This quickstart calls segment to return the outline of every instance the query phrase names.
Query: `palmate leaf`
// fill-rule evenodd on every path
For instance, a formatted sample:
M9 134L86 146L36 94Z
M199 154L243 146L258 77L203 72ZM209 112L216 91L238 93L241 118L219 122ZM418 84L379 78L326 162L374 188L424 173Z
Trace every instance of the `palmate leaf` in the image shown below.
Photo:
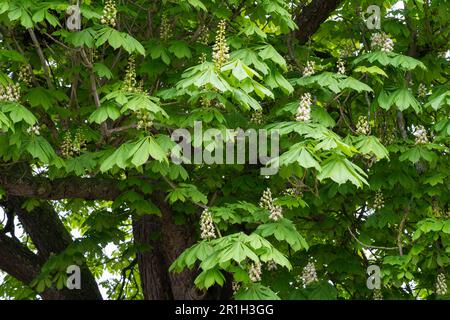
M280 299L275 292L274 292L269 288L259 283L254 283L248 287L240 289L235 295L234 298L237 300L280 300Z
M369 86L362 82L352 77L330 72L322 72L320 74L302 78L290 80L292 84L300 86L308 86L315 85L327 88L337 94L346 89L350 89L359 92L372 92L373 90Z
M276 70L272 70L269 74L264 80L265 83L269 88L274 89L278 88L282 90L284 93L289 94L293 93L294 89L287 79L279 72Z
M418 67L424 70L428 68L420 61L411 57L391 52L376 51L374 52L370 52L362 55L353 61L353 64L357 65L364 61L367 61L371 63L377 62L384 66L390 65L391 66L405 70L412 70Z
M0 61L11 62L18 62L25 63L26 61L24 57L18 52L14 50L2 49L0 49Z
M174 203L178 201L184 202L188 199L191 199L194 203L198 203L207 204L208 200L206 196L201 192L198 189L195 185L183 183L180 183L178 186L170 191L169 192L166 198L170 203Z
M248 66L252 66L257 70L266 76L269 72L269 68L268 66L261 58L256 52L249 48L244 48L246 49L242 49L234 51L230 54L231 59L237 59L241 60L244 64Z
M13 123L17 123L21 121L23 121L30 125L34 125L37 121L37 118L26 108L20 104L15 102L8 102L6 103L1 103L0 106L2 111L8 113L9 113L9 117L12 121Z
M256 77L261 78L261 77L257 72L246 65L240 60L236 59L229 62L222 67L221 70L222 73L229 74L231 73L238 81L242 81L247 78L252 79L256 76Z
M389 152L379 140L377 137L373 136L361 136L357 138L355 142L355 146L361 153L366 154L372 154L376 156L378 160L385 158L389 159Z
M209 257L214 252L213 247L208 241L200 241L200 242L185 250L172 264L169 269L169 271L182 272L186 267L191 269L194 265L196 261L202 261Z
M90 27L78 31L69 33L66 38L66 41L76 47L80 47L84 46L89 48L93 48L95 45L95 40L96 34L95 30Z
M100 107L93 112L89 118L89 122L94 122L98 124L102 123L108 119L116 120L120 115L120 113L117 107L113 105L109 104L108 105Z
M167 113L158 105L160 101L158 98L151 96L146 93L142 93L138 92L136 93L124 92L120 90L116 90L109 93L101 100L101 102L113 100L122 107L119 113L124 113L129 110L135 111L142 110L146 110L151 112L155 114L160 112L163 116L168 117ZM108 116L115 115L115 111L111 110L107 110ZM109 114L110 111L113 114ZM106 110L101 112L104 113Z
M302 249L308 250L309 246L305 239L300 235L296 229L295 225L289 220L284 218L278 221L269 223L262 224L254 231L264 237L273 236L279 241L286 241L291 247L295 251Z
M64 163L60 157L58 157L53 148L46 139L40 136L32 136L31 140L29 140L25 147L28 153L33 157L39 159L42 163L47 164L52 164L60 168L60 167L64 166Z
M362 188L364 184L368 186L368 182L366 180L367 174L360 168L342 156L334 155L336 156L332 156L324 162L322 166L322 170L318 176L318 179L321 180L329 178L339 184L343 184L349 181L353 184L359 188Z
M111 154L104 159L99 169L103 172L110 170L115 166L123 169L129 167L138 167L146 163L150 157L158 161L168 161L166 154L152 136L147 136L133 143L129 142L123 144Z
M316 159L311 153L312 150L308 150L302 143L298 143L290 147L289 151L282 154L279 158L279 165L288 165L293 163L297 163L304 168L308 169L309 168L314 168L319 171L322 169L319 163ZM270 161L269 164L270 166Z
M434 110L438 110L443 107L446 106L450 106L450 91L447 91L437 96L433 96L429 102L424 106L427 107L431 106Z
M410 107L412 107L417 113L421 112L420 104L419 103L412 94L409 89L405 88L401 88L393 92L389 97L389 105L392 106L392 105L397 106L397 108L401 111L408 109Z
M175 55L178 59L185 58L191 58L192 56L191 50L190 50L188 45L183 41L176 40L172 42L168 50Z
M285 70L287 70L287 65L285 60L277 51L273 46L268 44L269 45L260 46L255 49L259 51L258 54L263 60L270 60L282 67Z
M61 91L52 90L41 87L37 87L29 90L29 91L24 97L31 106L34 107L40 106L47 110L51 108L56 106L58 102L67 101L69 100L67 96Z
M421 146L416 146L406 151L402 153L402 154L399 158L400 161L403 161L408 160L413 163L417 163L420 159L423 159L428 162L431 162L437 158L436 154L433 152L426 149L425 147Z
M354 72L376 74L386 77L388 77L388 75L380 68L376 66L367 67L363 66L360 66L356 68L355 67Z
M110 27L104 27L97 31L95 45L98 47L102 45L107 41L111 47L115 49L122 47L130 54L137 53L145 56L145 50L141 43L140 43L134 38L127 33L117 31L117 30Z
M205 270L200 273L196 278L194 282L197 287L201 289L207 289L217 283L218 285L223 286L224 282L225 282L225 278L221 271L217 268L212 268L214 269Z
M182 76L183 80L179 81L177 84L177 89L184 89L188 88L192 86L198 88L214 88L220 91L220 92L231 91L231 88L227 81L219 74L216 72L214 63L210 62L205 62L205 63L189 68L184 72Z

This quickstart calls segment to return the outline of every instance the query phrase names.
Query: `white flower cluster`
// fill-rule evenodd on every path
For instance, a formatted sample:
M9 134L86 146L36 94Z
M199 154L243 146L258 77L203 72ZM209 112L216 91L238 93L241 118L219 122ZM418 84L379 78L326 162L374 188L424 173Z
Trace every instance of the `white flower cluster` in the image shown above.
M273 199L272 198L272 194L270 188L267 188L263 193L259 204L261 208L267 209L271 212L269 217L271 220L278 221L278 220L283 218L282 210L281 206L274 205Z
M373 292L373 300L383 300L383 296L381 290L379 289L374 289Z
M277 270L278 266L276 262L273 260L271 260L267 262L267 268L270 272L271 271Z
M388 145L392 144L395 140L395 134L392 128L387 128L385 132L383 138L382 136L382 141L384 145Z
M207 60L207 55L206 53L202 53L199 57L199 61L198 59L199 64L202 64L206 62Z
M31 82L32 76L31 69L29 65L23 65L19 70L18 77L18 81L21 82L27 86L31 86Z
M135 60L133 56L129 56L128 62L124 79L122 87L123 90L131 93L140 91L139 90L139 86L137 85L136 74Z
M232 283L232 289L234 294L238 291L240 290L241 286L238 282L234 281Z
M149 111L140 109L142 110L138 110L135 114L138 120L137 127L137 129L146 130L150 129L152 127L153 123L153 117L151 113Z
M377 191L376 195L375 193L374 203L373 205L374 209L379 210L383 208L384 206L384 197L382 192L381 191Z
M380 50L386 52L392 52L394 48L394 43L392 39L385 33L383 32L379 32L381 33L376 33L372 35L371 40L371 46L373 50Z
M337 73L343 75L345 75L346 71L345 64L343 60L341 59L340 58L337 62Z
M370 127L368 119L366 116L360 116L358 119L356 126L356 134L359 135L366 135L370 134Z
M425 98L428 92L428 90L425 84L421 83L420 83L418 87L417 93L419 98Z
M103 9L103 13L100 20L102 24L106 25L110 25L111 27L115 27L117 19L116 21L117 12L116 5L115 1L111 0L106 0L105 5Z
M269 218L274 221L277 221L283 218L282 206L272 206L270 209L270 214Z
M448 288L447 287L446 278L444 274L443 273L439 273L436 280L436 294L439 295L446 295L447 293Z
M355 55L355 50L353 46L354 45L346 44L348 45L344 45L344 46L340 51L340 57L342 58L346 58L351 57Z
M264 120L263 114L261 109L256 111L255 110L252 114L250 121L255 124L262 124Z
M4 87L0 85L0 101L17 102L19 101L21 96L20 89L20 83L17 83Z
M421 144L425 144L429 142L428 140L427 133L426 129L422 125L418 125L413 133L415 137L415 144L417 145Z
M307 286L317 281L318 281L315 265L313 262L308 262L308 263L304 268L301 277L304 286Z
M305 93L300 99L300 100L296 115L296 121L302 122L306 122L310 120L311 112L312 98L310 93Z
M161 17L160 36L161 39L166 41L170 39L172 36L172 27L166 13L163 13L162 17Z
M315 71L315 62L313 61L307 61L306 64L305 68L303 70L303 76L305 77L314 75Z
M29 134L40 135L40 126L38 125L32 125L34 126L30 126L27 130L28 135Z
M211 213L208 208L204 209L201 215L200 222L201 239L212 239L216 238L216 233Z
M65 136L61 145L61 154L65 157L67 158L80 155L80 153L86 149L86 140L81 130L77 130L74 138L72 140L72 136L70 132L67 132Z
M210 31L208 27L207 26L203 26L201 29L200 35L198 39L199 42L205 45L207 45L209 43L210 37Z
M218 69L220 69L223 65L229 58L229 47L226 41L226 22L225 20L221 20L218 25L218 30L216 34L215 43L213 47L213 53L212 57L215 64Z
M256 282L261 281L262 272L261 269L261 264L258 262L254 263L252 263L248 272L249 277L252 282Z

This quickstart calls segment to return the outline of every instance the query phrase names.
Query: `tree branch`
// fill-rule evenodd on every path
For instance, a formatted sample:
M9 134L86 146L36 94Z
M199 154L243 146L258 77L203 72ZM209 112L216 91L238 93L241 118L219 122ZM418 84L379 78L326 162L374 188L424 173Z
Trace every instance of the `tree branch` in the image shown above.
M52 180L42 177L19 177L2 173L0 176L0 184L5 190L8 196L17 196L42 199L47 200L54 200L74 198L78 198L86 200L112 200L119 196L121 192L118 187L118 181L112 179L98 178L82 178L76 177L60 178Z
M295 35L298 40L300 44L305 44L313 34L317 31L320 26L340 4L343 0L315 0L308 5L302 9L301 14L295 19L298 29L295 33Z

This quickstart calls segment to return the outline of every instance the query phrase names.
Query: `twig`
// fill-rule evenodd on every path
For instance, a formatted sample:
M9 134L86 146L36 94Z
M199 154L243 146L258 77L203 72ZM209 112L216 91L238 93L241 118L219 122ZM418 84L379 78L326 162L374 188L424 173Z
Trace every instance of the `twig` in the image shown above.
M351 235L358 243L364 247L370 248L373 249L390 250L398 250L398 247L391 247L375 246L366 244L360 241L353 233L350 228L349 226L348 229L348 230Z
M29 28L28 27L28 31L32 40L42 65L44 73L49 89L54 89L54 86L51 80L50 75L49 67L48 66L41 47L37 39L33 29Z

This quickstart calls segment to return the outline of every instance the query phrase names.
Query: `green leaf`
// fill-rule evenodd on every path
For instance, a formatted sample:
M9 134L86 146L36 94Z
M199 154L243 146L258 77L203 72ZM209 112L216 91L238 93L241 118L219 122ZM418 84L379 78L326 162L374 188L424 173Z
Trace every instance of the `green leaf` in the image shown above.
M436 157L436 153L435 155L432 151L427 150L423 147L419 146L416 146L402 153L402 154L399 158L400 161L403 161L408 160L413 163L417 163L420 159L423 159L429 162L433 161Z
M98 76L110 79L114 76L113 75L110 69L105 65L101 63L94 63L93 70Z
M26 146L26 150L35 158L37 158L41 161L46 164L51 164L54 160L60 158L56 154L54 150L51 146L46 139L40 136L34 136L29 142Z
M162 160L168 161L165 153L154 139L154 138L150 136L142 139L136 142L130 152L132 156L131 163L137 167L142 165L147 162L150 155L153 158L158 161L164 161Z
M275 293L269 288L258 283L254 283L249 287L243 288L238 291L235 295L234 298L237 300L280 300L276 293Z
M276 222L261 224L256 230L256 233L259 233L261 236L266 237L272 235L279 241L286 241L291 247L295 251L302 249L308 250L309 246L304 238L299 234L291 220L282 219Z
M212 268L214 269L205 270L200 273L197 277L194 282L196 286L200 289L207 289L211 287L213 285L217 283L218 285L223 286L225 279L224 275L216 268Z
M21 121L25 121L28 125L33 125L37 122L37 118L27 109L21 105L17 103L13 102L5 104L2 105L2 111L7 112L9 112L9 116L11 119L13 123L17 123Z
M365 178L367 175L363 170L343 157L339 156L332 156L323 163L322 170L318 176L318 180L322 180L326 178L329 178L339 184L342 184L349 181L359 188L363 187L364 184L368 185L368 184Z
M287 70L287 67L285 59L281 56L273 46L269 45L265 45L265 46L258 47L257 50L259 50L258 55L264 60L271 60L282 67L285 70Z
M108 119L116 120L120 115L118 108L113 105L109 104L110 105L103 106L97 109L93 112L89 118L89 122L94 122L98 124L102 123Z
M421 112L420 105L419 103L412 94L407 88L400 88L390 95L390 105L396 105L400 111L406 110L410 107L412 107L417 113Z
M174 53L175 56L180 59L183 58L191 58L192 55L188 45L184 41L180 41L176 40L178 41L173 41L170 46L169 49L170 52Z
M372 154L376 156L378 160L385 158L389 159L389 153L387 149L381 143L377 137L373 136L361 136L359 137L358 137L355 143L355 147L359 149L360 152L364 154Z
M375 74L382 75L380 76L388 77L388 75L383 70L376 66L367 67L363 66L358 66L360 67L355 68L354 72L364 73Z

